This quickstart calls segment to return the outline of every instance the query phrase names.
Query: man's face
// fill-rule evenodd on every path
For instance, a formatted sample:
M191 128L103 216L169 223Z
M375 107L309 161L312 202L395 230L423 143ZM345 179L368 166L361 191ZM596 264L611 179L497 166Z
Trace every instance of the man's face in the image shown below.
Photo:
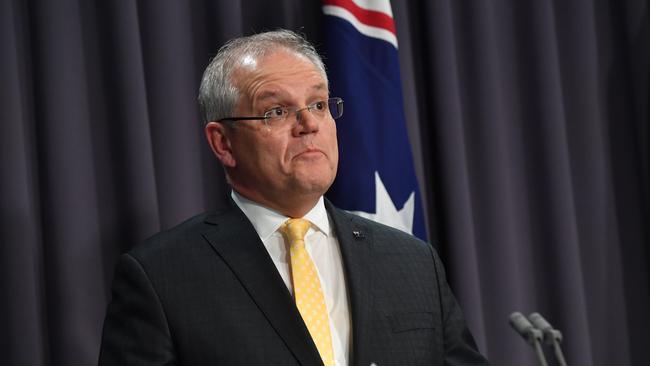
M263 121L237 121L233 128L225 130L225 136L229 146L231 159L220 159L228 170L230 182L234 189L248 198L285 213L294 209L290 206L304 205L311 206L331 185L336 175L338 159L338 152L335 121L328 114L320 119L307 110L302 110L297 121L295 115L290 116L285 128L268 128ZM315 102L326 100L329 96L326 81L318 70L308 59L286 51L278 51L259 60L246 62L233 75L232 83L239 89L241 96L234 112L234 116L262 116L267 111L276 107L295 107L302 108Z

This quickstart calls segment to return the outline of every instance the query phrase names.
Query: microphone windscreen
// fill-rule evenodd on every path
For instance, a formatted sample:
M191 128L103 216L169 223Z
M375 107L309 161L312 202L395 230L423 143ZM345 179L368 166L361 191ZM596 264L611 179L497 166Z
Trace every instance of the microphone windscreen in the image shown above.
M513 328L521 335L528 338L530 330L534 328L532 324L519 312L513 312L510 316L510 323Z
M533 325L537 328L543 331L549 329L553 329L553 328L539 313L535 312L529 315L529 318Z

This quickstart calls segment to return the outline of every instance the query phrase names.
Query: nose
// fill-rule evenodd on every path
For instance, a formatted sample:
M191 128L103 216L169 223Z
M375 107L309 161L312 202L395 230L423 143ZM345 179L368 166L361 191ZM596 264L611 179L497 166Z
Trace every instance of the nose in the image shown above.
M320 125L318 118L307 108L296 111L296 118L297 122L294 129L294 134L299 135L303 135L318 132Z

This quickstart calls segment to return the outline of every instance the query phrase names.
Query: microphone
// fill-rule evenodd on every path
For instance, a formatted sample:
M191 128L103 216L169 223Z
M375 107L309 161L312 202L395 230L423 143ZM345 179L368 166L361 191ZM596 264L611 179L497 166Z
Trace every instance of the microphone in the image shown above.
M541 347L540 343L543 337L542 332L531 324L528 319L519 312L514 312L510 315L509 322L513 329L519 333L527 342L534 347L539 362L541 366L547 366L547 362Z
M543 337L542 332L534 327L520 312L513 312L510 316L510 324L529 344L533 345L537 341L541 341Z
M540 330L543 334L544 342L545 344L553 347L555 356L560 366L566 366L566 362L563 354L559 344L563 341L562 333L558 330L553 328L540 314L535 312L530 314L528 318L536 328Z

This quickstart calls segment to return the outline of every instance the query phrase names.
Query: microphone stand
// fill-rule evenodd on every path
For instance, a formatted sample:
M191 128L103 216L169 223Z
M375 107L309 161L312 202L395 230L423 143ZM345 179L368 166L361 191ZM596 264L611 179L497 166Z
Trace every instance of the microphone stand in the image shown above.
M538 329L542 331L544 338L545 344L552 346L556 358L560 366L567 366L564 356L561 349L560 344L563 338L561 332L550 325L550 323L538 313L531 313L528 317L534 326Z
M534 327L520 312L515 312L510 315L510 324L514 330L518 332L527 342L535 348L536 354L539 362L541 366L548 366L547 361L542 350L540 341L542 340L543 336L542 332Z
M534 346L540 365L545 366L547 366L547 362L546 360L540 343L538 339L534 342Z
M553 342L553 347L556 358L560 366L567 366L566 362L563 355L560 345L558 341L554 339Z

